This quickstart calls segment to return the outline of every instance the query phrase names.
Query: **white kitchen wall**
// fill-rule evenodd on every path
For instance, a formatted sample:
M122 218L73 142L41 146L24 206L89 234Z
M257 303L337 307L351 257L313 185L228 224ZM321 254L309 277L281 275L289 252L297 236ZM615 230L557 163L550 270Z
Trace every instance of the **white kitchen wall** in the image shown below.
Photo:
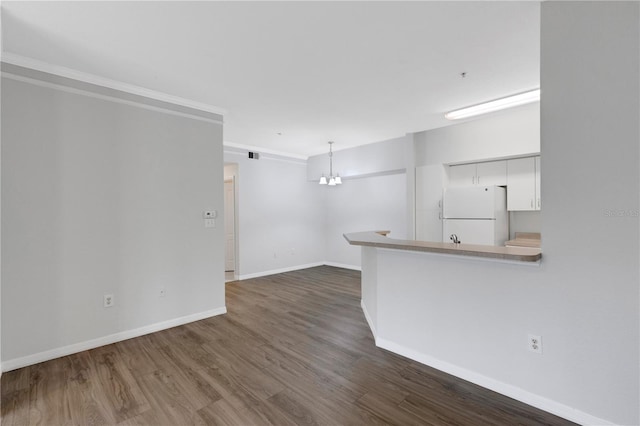
M325 196L317 182L310 182L306 180L307 169L305 161L271 154L261 154L260 160L248 159L246 150L225 146L224 159L226 163L233 163L237 165L236 188L237 192L238 238L238 273L241 279L323 264L324 260Z
M640 130L638 126L640 82L640 4L633 2L542 2L541 105L542 188L545 199L542 227L544 251L541 265L537 267L396 251L363 249L366 264L377 268L377 306L368 313L377 312L377 344L583 424L640 424L640 222ZM527 351L527 334L542 335L543 354Z
M515 232L535 232L540 233L542 228L541 223L542 215L542 211L519 211L515 212L509 212L510 239L515 238Z
M118 91L82 84L72 88L62 84L72 82L42 73L26 73L36 80L19 81L20 67L6 67L2 69L15 74L2 76L2 367L11 369L140 334L225 312L222 226L205 230L202 215L204 209L223 211L222 123L219 115L184 108L132 95L123 104ZM103 308L104 294L114 294L115 306Z
M416 167L425 165L473 162L513 156L533 155L540 152L540 103L534 103L459 122L453 125L414 134Z

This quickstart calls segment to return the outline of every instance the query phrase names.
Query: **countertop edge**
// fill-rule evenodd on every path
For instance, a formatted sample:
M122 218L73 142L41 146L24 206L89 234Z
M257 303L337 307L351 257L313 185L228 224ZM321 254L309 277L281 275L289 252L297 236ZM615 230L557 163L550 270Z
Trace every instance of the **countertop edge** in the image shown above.
M445 254L451 255L514 261L527 263L540 262L542 255L540 248L514 247L500 247L463 244L444 243L394 239L384 236L390 231L368 231L342 234L343 236L350 245L354 245L421 252Z

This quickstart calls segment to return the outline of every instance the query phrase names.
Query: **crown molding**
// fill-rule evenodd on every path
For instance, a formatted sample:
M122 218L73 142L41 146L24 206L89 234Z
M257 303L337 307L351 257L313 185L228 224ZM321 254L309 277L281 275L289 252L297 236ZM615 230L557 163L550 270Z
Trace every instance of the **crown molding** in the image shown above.
M223 124L223 120L205 117L191 113L187 113L168 108L167 106L183 108L183 106L179 106L166 102L161 101L163 106L155 106L148 103L150 101L156 102L157 100L135 95L136 100L128 100L121 97L102 94L89 90L80 89L66 85L54 83L9 72L3 70L0 75L5 78L38 86L89 97L136 107L195 120L216 124ZM191 108L188 108L189 111L197 111L201 113L212 115L212 114ZM118 90L116 93L127 93ZM91 85L94 87L103 87L101 86ZM113 89L107 88L107 90L113 91ZM215 117L223 117L215 114ZM77 80L70 80L75 82Z
M226 109L219 107L183 98L156 91L138 86L114 80L65 67L52 64L31 58L26 57L10 52L2 52L1 57L1 61L9 64L55 75L61 77L68 78L79 81L152 99L194 109L224 116L227 112Z

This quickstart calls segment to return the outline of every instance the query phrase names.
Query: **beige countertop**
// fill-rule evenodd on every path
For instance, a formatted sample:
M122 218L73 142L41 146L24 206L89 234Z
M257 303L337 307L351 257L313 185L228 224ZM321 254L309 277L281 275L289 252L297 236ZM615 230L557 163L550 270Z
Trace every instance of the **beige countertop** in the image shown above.
M533 233L515 232L515 238L506 242L505 245L507 246L524 247L541 248L541 237L540 233Z
M394 239L384 236L390 231L368 231L366 232L360 232L343 234L344 238L352 245L356 245L392 249L415 251L474 257L486 258L524 262L538 262L541 258L541 251L539 248L521 247L510 247L461 244Z

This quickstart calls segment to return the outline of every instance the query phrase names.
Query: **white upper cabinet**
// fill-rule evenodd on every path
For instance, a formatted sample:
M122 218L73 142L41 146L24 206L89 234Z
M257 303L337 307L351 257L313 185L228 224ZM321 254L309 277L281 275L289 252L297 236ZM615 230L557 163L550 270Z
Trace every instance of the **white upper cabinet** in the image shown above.
M533 211L541 209L540 185L540 156L532 157L507 160L507 209L510 211Z
M449 166L449 181L448 186L450 187L471 186L475 185L476 175L476 164L465 164L463 165Z
M507 185L507 162L504 160L500 161L496 161L477 163L476 185L484 186L503 186Z
M502 186L507 185L507 163L505 160L497 161L449 166L449 187L472 186Z

